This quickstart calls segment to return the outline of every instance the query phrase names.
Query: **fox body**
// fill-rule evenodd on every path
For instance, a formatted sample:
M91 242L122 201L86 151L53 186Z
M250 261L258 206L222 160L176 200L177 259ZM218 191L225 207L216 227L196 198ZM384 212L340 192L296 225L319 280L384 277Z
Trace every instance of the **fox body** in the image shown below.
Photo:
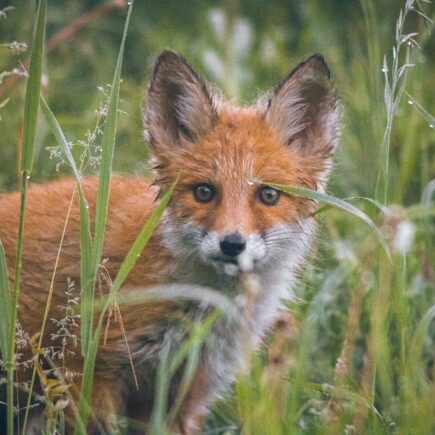
M107 292L124 258L154 207L160 194L178 180L170 203L157 229L121 289L121 297L139 293L135 302L119 305L122 328L112 319L97 353L93 390L93 417L88 432L103 433L112 431L112 415L122 415L142 424L137 431L142 434L154 405L155 379L163 349L174 354L187 334L185 319L198 319L209 310L207 289L230 300L241 315L219 318L202 346L198 366L172 426L174 432L196 433L209 406L227 390L244 361L244 348L257 346L276 318L285 300L291 297L296 273L303 263L315 231L315 204L310 200L284 194L261 182L301 186L320 191L324 190L338 138L338 117L334 92L324 60L318 54L297 66L281 84L250 107L237 107L225 101L177 54L165 50L158 59L148 92L145 120L155 174L154 180L131 177L113 177L103 257L104 261L96 292ZM61 308L67 304L65 293L69 281L80 287L80 254L79 213L74 180L64 179L30 187L27 200L19 320L22 329L31 336L39 331L64 227L67 222L55 276L50 318L62 318ZM0 236L6 251L9 267L14 264L19 212L19 194L11 193L0 195ZM186 296L197 290L193 298L140 300L147 287L186 289ZM71 370L80 372L82 363L79 349L69 345L64 364ZM84 179L84 190L94 219L97 179ZM44 347L62 346L56 340L56 323L46 325ZM177 397L180 376L175 376L170 387L169 407ZM32 415L29 430L43 420L42 413ZM257 291L250 299L248 289L253 281ZM24 367L19 372L20 381L29 375ZM80 388L80 378L71 382ZM254 280L246 286L246 277Z

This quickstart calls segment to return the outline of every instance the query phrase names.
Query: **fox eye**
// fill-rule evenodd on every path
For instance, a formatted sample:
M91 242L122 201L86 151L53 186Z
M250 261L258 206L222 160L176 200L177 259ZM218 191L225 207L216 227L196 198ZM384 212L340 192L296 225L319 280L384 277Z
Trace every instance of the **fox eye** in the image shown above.
M271 206L275 205L277 204L279 200L281 195L280 191L268 186L261 188L257 193L257 197L259 201L266 205Z
M207 203L211 201L215 196L215 189L212 185L203 183L196 186L193 191L193 195L196 201L203 203Z

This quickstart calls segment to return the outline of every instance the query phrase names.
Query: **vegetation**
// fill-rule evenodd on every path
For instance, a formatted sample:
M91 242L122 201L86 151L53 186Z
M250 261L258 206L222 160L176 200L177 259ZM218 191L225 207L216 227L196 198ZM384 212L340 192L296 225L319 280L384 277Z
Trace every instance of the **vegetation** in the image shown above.
M70 174L99 173L100 185L97 226L91 235L84 196L81 200L82 245L83 281L91 284L82 291L81 306L81 348L86 357L83 377L91 382L95 350L102 324L92 332L93 286L100 261L107 207L107 184L112 168L117 172L148 174L147 151L143 144L141 112L143 90L154 58L165 47L180 51L227 95L245 102L254 99L259 89L269 88L305 55L321 51L332 68L343 106L342 144L329 189L332 195L316 197L325 204L319 210L321 236L297 288L297 299L289 304L289 316L283 316L263 350L252 355L250 369L241 375L232 394L217 405L207 423L206 433L288 434L299 433L431 434L435 432L435 388L433 383L435 351L435 205L435 119L434 38L429 35L435 13L434 4L421 0L369 0L293 1L226 0L219 5L209 0L136 2L133 9L122 1L94 2L49 2L47 11L46 54L43 62L42 50L46 1L39 1L39 20L28 20L37 13L28 3L0 12L0 128L0 190L20 187L24 204L27 184ZM15 350L23 344L21 328L15 335L15 303L20 287L8 289L4 256L0 248L0 342L4 367L8 375L8 419L13 419L13 371ZM165 400L168 376L186 360L186 367L195 367L199 344L216 317L211 316L202 324L193 326L188 342L174 363L163 358L158 378L158 403L152 421L152 433L163 433L166 419ZM169 197L169 192L127 256L104 306L108 310L135 257L147 241ZM63 430L63 385L46 382L47 434ZM90 390L83 389L75 431L80 434L91 410L86 406ZM26 41L32 49L27 82L23 68L29 56L23 44L8 41ZM34 375L44 382L44 372L35 362ZM84 27L70 21L78 16L87 17ZM312 196L312 192L292 190L293 194ZM132 17L127 34L126 10ZM42 344L32 343L37 354ZM15 269L19 275L19 254ZM73 313L65 316L73 323Z

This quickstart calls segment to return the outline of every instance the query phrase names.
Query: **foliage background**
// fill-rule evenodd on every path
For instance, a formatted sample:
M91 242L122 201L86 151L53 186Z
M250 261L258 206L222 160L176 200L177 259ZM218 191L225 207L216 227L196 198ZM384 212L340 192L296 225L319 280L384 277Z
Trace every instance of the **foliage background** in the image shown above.
M278 82L303 58L317 52L323 54L331 68L343 107L343 136L329 190L339 197L374 196L381 142L386 122L382 65L383 54L390 62L397 18L404 2L396 0L269 0L181 1L173 0L136 1L126 46L121 93L123 114L119 120L114 168L119 173L147 174L149 170L141 116L145 90L155 59L163 49L170 48L184 54L189 62L228 96L246 104ZM306 354L294 342L293 327L283 325L282 342L276 339L259 366L273 369L285 361L288 369L296 346L300 365L306 361L311 374L306 378L320 385L337 380L337 363L343 351L344 336L349 339L350 329L356 327L351 373L353 377L347 386L364 382L362 370L370 341L367 337L376 323L370 318L381 285L371 239L353 220L332 210L323 221L320 241L298 289L301 302L292 307L297 322L312 325L311 335L303 334L301 341L308 350ZM111 81L126 11L120 8L91 23L49 53L46 59L43 92L77 154L81 152L80 141L86 142L86 132L94 128L102 95L98 89ZM391 140L388 203L397 205L399 219L406 219L412 207L419 203L425 189L435 177L435 131L404 97L396 118ZM405 271L405 300L409 303L411 330L435 302L434 218L426 222L418 222L412 249L408 251L407 265L397 272ZM0 102L11 99L0 111L0 192L16 188L18 179L18 159L24 95L24 80L19 78L11 88L6 78L0 86ZM411 50L411 62L416 65L410 70L406 90L431 113L435 113L435 39L420 16L413 12L406 25L408 31L419 32L419 47ZM0 6L15 6L6 19L0 19L0 43L31 40L34 1L2 1ZM58 168L59 158L50 159L49 149L55 144L42 120L39 125L33 182L39 182L70 174L67 164ZM81 16L104 2L92 1L49 1L47 40ZM239 409L246 427L257 420L249 414L249 399L265 393L262 375L254 375L255 383L238 385ZM0 71L11 71L27 58L27 52L17 53L0 46ZM311 427L309 421L325 414L325 408L316 405L308 393L307 406L300 414L299 427ZM213 428L236 422L232 406L222 404L208 424ZM395 364L401 356L396 347L398 315L391 313L386 334L392 340L390 359L386 364ZM388 427L389 421L397 424L400 406L382 395L378 403ZM433 322L424 344L427 366L431 368L435 355ZM356 326L351 324L348 307L358 304ZM423 3L426 15L434 19L435 5ZM393 269L388 295L399 285ZM262 402L266 414L271 412L270 403ZM281 398L293 393L280 389Z

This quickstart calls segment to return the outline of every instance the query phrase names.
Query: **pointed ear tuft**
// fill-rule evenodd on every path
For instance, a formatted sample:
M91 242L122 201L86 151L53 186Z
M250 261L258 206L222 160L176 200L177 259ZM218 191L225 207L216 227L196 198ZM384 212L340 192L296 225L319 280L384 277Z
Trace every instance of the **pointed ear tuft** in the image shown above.
M217 115L212 99L211 93L207 90L207 85L189 65L183 57L172 51L166 50L158 58L155 67L153 76L148 89L147 109L145 115L145 122L149 139L154 148L163 147L184 146L195 141L210 130L214 124Z
M322 56L316 54L299 64L289 75L270 95L264 114L266 120L281 138L284 144L296 148L305 154L317 154L327 158L332 155L338 143L339 135L339 117L336 100L336 95L330 79L330 71Z

